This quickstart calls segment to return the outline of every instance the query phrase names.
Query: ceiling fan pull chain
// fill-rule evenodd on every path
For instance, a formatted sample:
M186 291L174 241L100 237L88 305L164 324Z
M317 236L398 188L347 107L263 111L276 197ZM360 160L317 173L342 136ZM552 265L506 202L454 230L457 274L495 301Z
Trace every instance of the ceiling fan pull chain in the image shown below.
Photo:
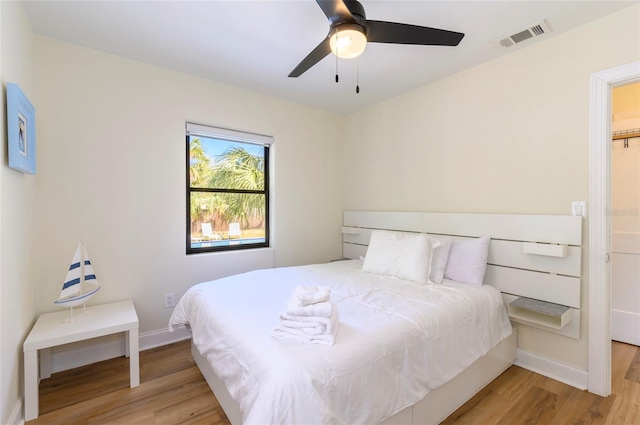
M356 73L356 92L358 95L360 91L359 84L359 56L356 63L357 64Z
M336 53L335 57L336 61L336 69L335 82L337 83L339 82L338 69L338 56ZM336 37L337 38L339 34L337 34ZM336 51L338 48L339 47L336 47Z

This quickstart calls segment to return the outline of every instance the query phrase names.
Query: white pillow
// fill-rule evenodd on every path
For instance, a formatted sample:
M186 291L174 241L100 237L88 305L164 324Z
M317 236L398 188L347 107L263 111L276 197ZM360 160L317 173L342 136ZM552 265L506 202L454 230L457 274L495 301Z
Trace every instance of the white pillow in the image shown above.
M451 246L450 253L444 275L444 277L458 282L478 285L482 285L486 269L490 237L480 237L482 238L463 240L453 240Z
M447 237L437 237L430 235L429 236L432 242L439 242L439 246L432 248L432 254L431 269L429 277L429 282L438 284L442 283L443 278L450 253L452 239Z
M432 244L428 235L378 230L372 232L362 270L367 272L391 276L422 283L428 283L430 271Z

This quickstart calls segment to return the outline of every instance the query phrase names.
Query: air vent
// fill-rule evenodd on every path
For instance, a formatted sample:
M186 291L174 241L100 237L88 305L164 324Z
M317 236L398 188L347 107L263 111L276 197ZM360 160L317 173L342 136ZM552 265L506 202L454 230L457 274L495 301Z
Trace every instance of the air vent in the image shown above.
M551 31L550 28L544 20L543 20L509 36L497 40L499 44L503 47L510 47L531 38L543 35Z

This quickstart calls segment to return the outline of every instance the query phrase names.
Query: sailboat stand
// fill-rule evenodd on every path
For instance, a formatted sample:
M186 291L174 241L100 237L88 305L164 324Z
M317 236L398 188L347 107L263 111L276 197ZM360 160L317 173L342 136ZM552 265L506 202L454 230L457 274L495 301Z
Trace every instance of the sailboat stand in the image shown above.
M81 314L74 316L74 313L73 306L70 307L70 317L61 321L64 323L70 323L87 315L92 312L91 311L91 310L87 311L86 309L86 305L87 304L83 303L83 310Z

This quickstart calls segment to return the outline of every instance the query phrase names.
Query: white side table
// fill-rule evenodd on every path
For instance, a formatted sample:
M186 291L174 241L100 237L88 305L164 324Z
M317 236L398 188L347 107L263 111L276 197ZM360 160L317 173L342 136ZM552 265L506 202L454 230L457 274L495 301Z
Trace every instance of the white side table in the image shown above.
M69 310L48 313L40 315L36 323L29 334L23 345L24 358L25 406L25 421L36 419L39 413L39 401L38 350L40 350L40 378L49 378L51 374L51 360L50 351L51 347L121 332L125 332L129 335L125 340L127 354L130 364L130 388L136 387L140 385L139 370L139 355L138 318L132 300L120 302L87 307L88 315L66 324L62 321L70 316Z

